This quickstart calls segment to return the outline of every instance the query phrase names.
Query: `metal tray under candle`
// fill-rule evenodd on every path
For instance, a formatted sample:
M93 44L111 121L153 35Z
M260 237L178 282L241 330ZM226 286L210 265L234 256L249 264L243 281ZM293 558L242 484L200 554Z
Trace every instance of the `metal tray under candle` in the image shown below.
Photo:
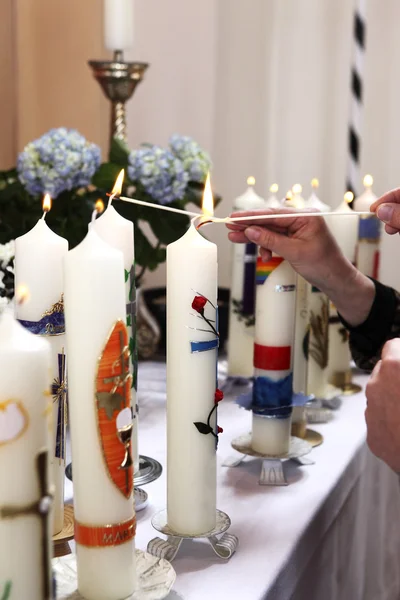
M136 566L138 582L138 589L129 600L161 600L167 597L176 579L176 574L171 564L165 559L155 557L146 552L136 549ZM77 573L76 556L74 554L53 559L52 564L57 584L57 600L83 600L83 598L77 590Z
M138 486L150 483L154 481L160 477L162 473L162 465L156 460L148 456L140 455L139 460L139 471L134 477L134 482L135 486ZM72 481L72 462L66 468L66 477Z

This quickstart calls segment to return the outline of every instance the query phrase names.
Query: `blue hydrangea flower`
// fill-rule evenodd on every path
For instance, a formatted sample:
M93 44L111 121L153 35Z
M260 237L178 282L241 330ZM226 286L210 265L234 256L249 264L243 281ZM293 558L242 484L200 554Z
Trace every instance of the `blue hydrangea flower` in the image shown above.
M128 173L131 180L139 182L151 197L162 204L168 204L172 202L183 198L189 178L181 161L169 151L158 146L151 146L132 151L129 155L129 160Z
M18 175L21 182L30 194L36 196L48 193L54 198L64 191L87 186L90 182L92 177L98 168L101 160L100 149L97 145L90 143L76 130L64 128L59 128L51 130L36 140L28 144L18 156L17 167Z
M169 144L174 155L178 157L182 162L185 170L188 174L190 181L194 181L202 183L205 181L207 174L211 168L211 160L208 154L200 147L198 143L188 136L183 136L175 134L170 137Z

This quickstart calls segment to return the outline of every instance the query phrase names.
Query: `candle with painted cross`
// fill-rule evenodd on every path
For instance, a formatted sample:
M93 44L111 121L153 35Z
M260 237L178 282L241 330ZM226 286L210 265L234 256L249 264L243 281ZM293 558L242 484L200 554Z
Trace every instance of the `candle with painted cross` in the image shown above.
M29 232L15 240L15 278L16 288L23 284L29 289L30 301L16 305L16 315L22 325L34 334L46 337L52 347L53 365L53 382L52 386L53 408L53 449L50 456L52 468L52 476L55 486L53 521L53 534L59 533L63 529L64 513L65 445L66 421L66 395L67 391L66 372L66 348L63 299L63 259L69 250L67 240L55 234L47 225L44 217L51 208L51 198L47 194L43 201L44 215Z
M179 240L167 246L167 513L168 523L172 530L178 533L192 535L205 533L215 528L216 518L216 444L219 430L216 415L218 397L216 393L216 383L218 341L217 288L217 247L202 236L193 220L188 230ZM213 214L213 200L208 178L203 199L203 213Z
M136 302L135 279L134 238L133 222L119 215L112 204L112 199L121 193L124 175L124 169L119 175L112 191L107 208L95 222L93 226L95 230L102 239L113 247L121 251L124 259L124 276L128 334L131 360L132 384L132 405L134 413L132 440L132 451L134 463L134 472L138 473L139 469L138 432L137 380L137 370L138 362L136 340Z
M69 400L74 488L75 534L79 593L88 600L117 600L131 596L136 588L135 551L134 541L136 524L133 499L133 463L131 453L132 420L131 399L131 375L129 361L129 337L126 325L126 304L124 280L124 261L122 252L111 247L91 228L82 243L68 253L64 261L66 333L70 356L68 365Z
M277 256L273 256L266 264L259 257L257 261L256 284L256 308L254 358L254 378L252 409L253 413L252 430L252 446L254 450L264 455L278 456L287 453L289 448L292 405L292 354L294 330L295 300L295 273L288 262Z
M379 269L379 251L381 231L381 223L374 213L369 216L360 216L359 227L357 254L356 264L358 269L367 276L377 278ZM373 179L371 175L366 175L363 180L364 188L364 192L354 200L353 206L355 211L369 211L371 205L378 197L372 192Z
M6 308L0 319L0 470L1 474L0 497L0 597L9 599L49 600L53 599L51 583L51 542L52 532L50 515L52 490L48 480L52 401L50 393L51 377L51 347L44 338L31 334L15 320L10 309ZM16 295L20 300L20 291Z
M253 374L254 315L255 299L255 266L257 255L257 246L251 243L246 244L232 244L232 268L231 295L229 319L228 366L229 375L237 377L251 378ZM265 200L256 194L254 189L255 183L254 177L249 177L247 181L248 187L245 193L235 200L234 210L252 210L266 208Z

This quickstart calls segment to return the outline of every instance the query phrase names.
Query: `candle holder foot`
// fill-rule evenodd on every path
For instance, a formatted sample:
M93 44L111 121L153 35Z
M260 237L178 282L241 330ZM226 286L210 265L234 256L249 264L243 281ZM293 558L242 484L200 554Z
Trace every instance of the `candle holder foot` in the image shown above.
M54 556L58 557L70 554L71 552L68 542L74 538L74 510L72 505L64 505L64 520L63 529L57 534L53 536L53 550Z
M128 600L161 600L167 597L176 579L176 574L172 566L167 560L154 557L150 554L137 549L136 552L136 567L138 583L138 590ZM53 570L56 577L57 587L57 600L83 600L83 598L77 590L77 576L76 555L72 555L53 559Z
M148 495L146 491L140 488L136 487L134 487L134 498L135 512L138 512L145 509L147 507L148 501Z
M134 481L136 486L141 486L150 483L154 481L160 477L162 473L162 465L156 460L148 456L140 455L139 458L139 471L134 476Z
M354 395L360 392L363 388L359 385L352 382L352 372L350 368L348 371L339 372L335 372L332 377L332 384L341 389L341 395L346 396Z
M232 457L230 466L238 466L246 456L263 459L259 481L259 485L276 486L288 486L283 467L283 461L293 459L303 466L313 464L313 461L302 460L304 456L310 452L313 446L307 439L298 438L292 436L290 439L289 452L279 456L263 455L253 450L251 443L251 433L249 434L240 436L231 441L232 447L243 455L241 460L235 457L235 462ZM307 429L307 433L315 434L320 437L318 433ZM319 443L322 443L322 435Z
M216 526L212 531L196 535L188 535L175 532L167 525L167 511L163 510L155 514L152 520L152 524L155 529L167 536L166 540L159 537L154 538L148 543L147 552L155 556L171 561L175 558L184 539L199 539L204 538L208 541L216 555L221 558L227 560L233 555L236 550L238 543L238 537L227 532L231 524L229 516L224 512L217 510L216 519Z

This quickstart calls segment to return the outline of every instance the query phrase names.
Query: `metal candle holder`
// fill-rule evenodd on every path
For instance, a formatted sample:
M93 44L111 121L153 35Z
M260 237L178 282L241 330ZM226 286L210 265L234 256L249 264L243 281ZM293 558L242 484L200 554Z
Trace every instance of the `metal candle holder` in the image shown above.
M99 83L105 95L111 102L110 137L110 145L113 138L116 137L126 142L127 138L126 111L125 104L132 96L138 84L143 80L144 74L148 67L148 63L138 62L124 62L123 51L115 51L112 61L100 61L90 60L88 63L92 69L94 76Z

